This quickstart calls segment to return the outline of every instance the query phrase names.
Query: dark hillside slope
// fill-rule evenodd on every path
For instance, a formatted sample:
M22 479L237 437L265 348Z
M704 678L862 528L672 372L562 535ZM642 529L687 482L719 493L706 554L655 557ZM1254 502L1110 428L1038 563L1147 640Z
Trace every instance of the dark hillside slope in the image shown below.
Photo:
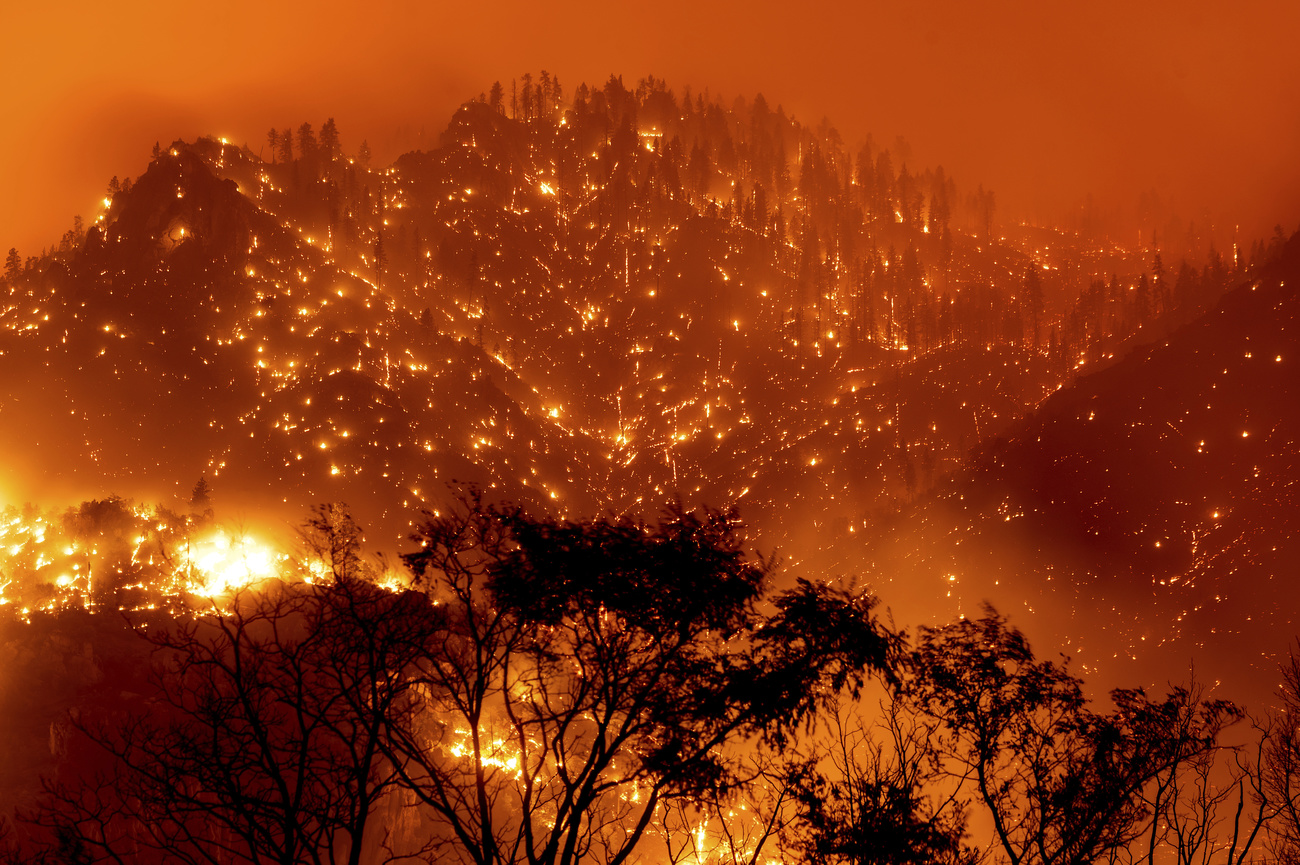
M1007 611L1043 613L1039 621L1074 621L1058 633L1086 664L1111 664L1139 654L1170 676L1183 675L1193 647L1208 649L1205 674L1219 674L1213 659L1254 658L1263 680L1272 675L1272 659L1297 633L1300 542L1300 239L1294 236L1271 265L1227 295L1217 307L1156 345L1148 346L1059 392L1007 436L983 448L970 470L935 493L879 545L880 563L918 582L944 588L970 609L985 597Z

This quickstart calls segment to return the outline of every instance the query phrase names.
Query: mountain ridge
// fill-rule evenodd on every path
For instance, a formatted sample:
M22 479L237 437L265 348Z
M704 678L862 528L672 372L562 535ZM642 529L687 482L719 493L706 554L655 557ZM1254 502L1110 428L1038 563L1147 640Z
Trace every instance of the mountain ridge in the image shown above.
M728 107L677 97L654 79L629 90L614 78L601 89L580 87L569 101L548 92L515 117L487 102L469 102L454 115L436 150L408 153L383 170L343 153L335 130L278 132L272 162L215 138L159 148L145 176L113 195L97 223L53 254L7 273L0 342L5 362L21 372L0 391L1 448L35 461L40 482L84 483L92 498L111 490L140 498L181 498L200 473L211 478L219 501L293 523L313 501L349 501L380 547L400 543L412 515L448 501L447 484L471 483L532 508L574 515L655 510L674 498L743 509L758 545L822 574L857 571L863 536L889 526L892 512L965 463L968 451L1092 366L1188 317L1245 267L1168 275L1142 251L1092 245L1070 233L1012 225L994 232L992 195L981 189L963 195L941 168L914 174L868 143L851 153L829 127L814 132L754 99Z
M1195 654L1198 670L1218 681L1235 680L1266 694L1298 624L1291 610L1297 559L1290 522L1300 478L1295 476L1300 445L1294 438L1297 348L1296 286L1300 284L1300 235L1274 247L1274 261L1228 293L1215 308L1155 343L1134 348L1128 355L1064 388L974 457L969 470L938 489L901 524L900 538L926 537L921 558L905 549L877 550L885 563L907 558L914 572L938 583L945 574L958 574L956 590L968 605L995 591L1040 625L1064 635L1087 666L1131 670L1134 661L1176 677Z

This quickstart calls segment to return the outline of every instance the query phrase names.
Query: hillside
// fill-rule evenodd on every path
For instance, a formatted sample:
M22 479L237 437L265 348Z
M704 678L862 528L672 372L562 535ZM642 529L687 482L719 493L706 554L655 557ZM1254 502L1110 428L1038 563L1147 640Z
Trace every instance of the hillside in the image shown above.
M203 474L221 512L263 525L294 525L314 502L348 501L379 548L400 546L418 509L442 507L463 482L534 508L575 516L610 511L654 512L673 499L740 509L754 527L753 543L813 572L859 572L859 539L964 462L968 453L1094 364L1193 315L1248 265L1219 261L1169 277L1155 253L1096 243L1061 230L997 225L992 192L961 187L939 167L918 169L868 141L850 149L828 123L810 129L758 97L727 104L646 79L630 90L615 79L564 95L552 81L526 91L520 107L470 101L452 116L437 148L372 168L364 146L346 155L333 122L273 133L267 155L211 138L157 149L147 172L132 183L111 183L103 212L42 257L10 258L1 297L0 446L9 457L0 482L10 501L63 505L112 493L178 508Z
M1300 558L1295 529L1299 461L1300 316L1300 238L1275 247L1275 262L1226 295L1216 308L1154 345L1146 346L1054 395L1004 437L983 447L971 466L915 508L877 552L886 560L935 585L956 574L953 589L969 610L984 597L1064 638L1085 666L1127 670L1131 663L1155 676L1180 677L1194 657L1201 676L1242 686L1271 687L1277 654L1285 651L1297 631L1294 577Z

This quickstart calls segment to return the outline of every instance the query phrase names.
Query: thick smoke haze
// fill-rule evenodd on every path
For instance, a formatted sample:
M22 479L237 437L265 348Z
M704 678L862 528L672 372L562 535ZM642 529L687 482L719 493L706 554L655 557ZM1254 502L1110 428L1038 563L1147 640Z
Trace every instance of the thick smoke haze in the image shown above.
M1062 222L1091 211L1115 230L1151 227L1136 220L1138 195L1154 189L1165 208L1226 238L1237 224L1245 241L1294 224L1300 200L1300 58L1290 43L1300 28L1300 6L1280 0L1136 4L1110 0L1085 4L991 3L717 3L598 4L585 2L468 4L400 2L357 4L334 1L309 4L66 4L57 16L35 3L8 10L0 72L9 84L0 131L0 239L27 256L55 243L77 213L89 219L110 176L132 177L144 170L152 143L212 134L262 148L268 128L336 118L349 151L366 138L380 161L433 142L454 105L526 70L548 68L568 89L621 72L629 86L646 74L727 95L759 93L809 125L828 117L850 144L870 134L884 147L904 136L917 164L942 164L968 188L981 183L997 192L999 218Z
M978 803L950 768L1014 805L997 824L943 817L951 843L1007 844L1002 825L1088 834L1153 865L1178 838L1202 839L1206 863L1243 824L1219 811L1279 783L1256 807L1289 799L1300 772L1300 583L1300 188L1294 11L1271 6L956 6L499 5L483 11L405 4L287 6L264 3L128 10L83 6L11 14L2 71L12 83L0 144L0 659L0 824L0 862L37 861L10 842L116 854L116 841L173 862L178 837L238 858L221 802L245 815L248 791L292 788L283 808L318 815L368 803L382 831L280 834L359 860L452 855L460 800L514 815L523 845L562 828L548 802L571 802L573 849L622 862L608 838L647 839L674 861L778 855L781 861L983 858L910 846L938 826L931 802ZM898 682L895 713L869 689L818 702L864 664ZM800 843L844 818L872 850ZM1277 720L1238 724L1220 757L1201 752L1238 713L1223 697ZM1268 836L1272 858L1300 863L1300 818ZM199 673L242 656L229 683ZM315 785L257 781L249 765ZM273 705L269 720L226 710ZM267 811L243 843L258 848Z

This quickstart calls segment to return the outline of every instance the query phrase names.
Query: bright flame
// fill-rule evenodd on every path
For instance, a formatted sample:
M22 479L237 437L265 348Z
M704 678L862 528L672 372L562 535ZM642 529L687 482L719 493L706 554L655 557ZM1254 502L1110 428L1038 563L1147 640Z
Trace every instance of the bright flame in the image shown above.
M227 594L242 587L274 577L283 561L283 556L277 555L254 539L244 536L233 538L220 528L191 545L186 562L190 577L190 591L201 596L212 597Z

